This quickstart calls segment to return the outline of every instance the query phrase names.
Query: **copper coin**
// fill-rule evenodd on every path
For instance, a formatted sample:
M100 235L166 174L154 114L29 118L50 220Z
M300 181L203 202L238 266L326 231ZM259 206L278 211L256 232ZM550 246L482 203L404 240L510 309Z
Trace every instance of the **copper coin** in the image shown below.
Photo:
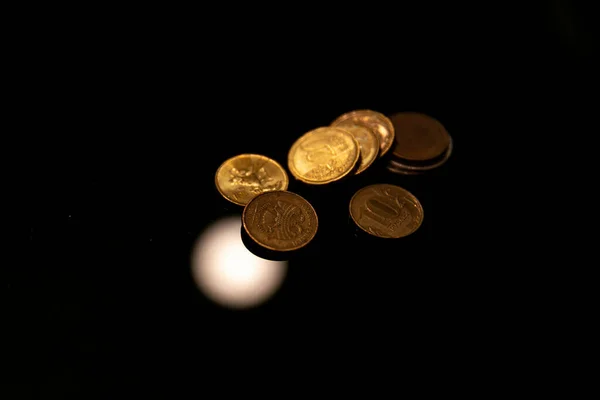
M441 166L447 161L452 153L453 147L453 142L451 138L449 144L449 145L446 151L440 156L435 158L428 163L412 163L408 161L397 158L393 158L388 161L388 169L401 169L406 171L410 171L416 173L420 173L432 170Z
M381 113L371 110L354 110L340 116L333 121L331 125L336 126L349 121L355 124L364 125L368 127L378 134L380 148L379 157L381 157L387 153L391 148L394 142L394 126L388 117Z
M286 171L281 165L271 158L257 154L242 154L231 158L222 163L215 175L215 184L220 194L226 199L235 204L244 206L255 196L264 192L275 190L287 190L289 181Z
M397 157L411 161L425 161L433 159L440 156L447 150L450 143L450 136L443 125L435 119L427 115L414 112L401 112L389 116L395 130L395 145L392 153Z
M309 243L317 233L318 225L318 220L316 212L310 203L298 194L286 191L274 191L261 194L252 199L245 207L242 216L243 227L251 239L264 248L276 251L288 251L300 249Z
M363 188L357 191L350 201L350 215L354 222L363 230L372 235L383 238L400 238L411 234L419 228L423 219L423 209L417 198L405 189L391 184L374 184Z
M340 180L354 170L360 156L360 145L353 135L346 130L340 128L327 126L314 129L301 136L292 146L288 154L288 167L295 178L305 183L317 185L325 184Z
M359 174L365 170L377 159L380 149L378 135L373 130L366 126L358 125L348 121L348 122L339 124L338 127L346 130L352 134L359 144L360 150L360 157L355 174Z

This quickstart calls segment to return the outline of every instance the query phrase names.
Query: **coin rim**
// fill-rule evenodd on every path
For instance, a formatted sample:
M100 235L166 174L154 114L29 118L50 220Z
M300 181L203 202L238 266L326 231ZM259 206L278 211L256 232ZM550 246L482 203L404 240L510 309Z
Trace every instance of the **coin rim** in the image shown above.
M431 170L439 167L446 163L452 153L453 149L453 141L450 136L450 141L445 153L442 159L433 164L429 165L421 166L412 166L405 164L401 162L396 159L390 160L394 167L416 172L423 172Z
M407 114L418 115L424 117L433 121L441 126L445 135L445 136L449 138L449 142L445 149L441 152L435 156L427 159L415 158L410 158L403 155L396 154L394 150L398 146L394 146L392 153L396 157L404 159L408 161L423 162L440 157L448 148L451 144L450 143L452 139L449 133L444 125L438 120L430 115L418 112L410 111L405 112L399 112L392 115L404 114L409 115ZM393 139L396 140L396 137ZM395 143L396 145L399 143Z
M218 179L219 173L224 166L229 162L237 158L245 157L250 156L255 156L265 158L269 160L279 167L283 174L285 178L285 188L281 190L286 190L289 186L289 178L286 169L278 162L272 158L261 154L253 153L243 153L229 158L221 163L221 164L216 170L214 179L216 187L221 196L232 203L240 206L244 206L249 203L241 203L234 200L228 197L223 191L219 184ZM264 191L260 194L265 193Z
M424 218L424 211L423 207L421 203L416 196L406 189L400 186L387 183L380 183L368 185L362 188L355 192L351 199L349 203L349 211L351 218L357 227L358 227L362 230L368 234L375 237L383 239L400 239L411 235L418 230L421 226L423 222ZM390 186L398 188L406 192L409 196L413 198L418 206L421 212L421 219L417 227L412 231L405 235L397 237L383 237L375 235L364 228L357 222L353 214L352 209L352 204L358 194L362 191L373 186Z
M375 138L376 144L376 149L375 156L361 169L362 159L362 155L361 153L357 162L359 164L354 174L357 175L363 172L371 166L379 157L380 149L381 151L380 144L379 135L376 133L369 127L363 124L357 124L353 122L354 125L361 127L365 129ZM361 148L359 143L357 139L359 146L359 154ZM339 129L343 129L343 127L339 127ZM348 132L354 136L349 130Z
M276 190L274 191L264 192L256 196L248 202L244 209L242 213L242 225L244 229L249 236L254 242L263 247L269 250L281 252L292 251L297 250L304 247L310 243L315 237L318 231L319 221L316 211L310 202L303 197L296 193L286 190ZM255 238L250 232L247 226L246 221L246 212L251 203L260 197L267 194L271 194L272 193L281 193L290 194L299 198L305 202L309 206L313 213L315 217L315 227L314 231L312 235L307 242L302 245L296 247L283 249L279 249L262 243Z
M323 126L310 130L302 135L293 143L288 152L288 167L292 175L296 179L307 184L316 185L322 185L338 181L345 177L355 170L357 162L360 157L360 145L354 136L349 132L341 128L330 126ZM349 136L354 142L356 150L356 154L350 168L342 174L332 179L325 181L315 181L304 178L292 167L293 164L291 155L293 150L298 144L300 140L309 134L321 129L333 129L340 131Z
M384 114L380 112L369 109L359 109L357 110L350 111L339 116L331 123L331 126L334 126L340 122L349 119L352 115L363 114L371 114L376 115L386 122L388 126L389 130L391 134L391 139L388 145L384 148L381 147L383 144L380 139L380 149L378 158L382 157L389 152L395 142L395 128L392 123L390 119ZM363 125L365 124L357 123Z

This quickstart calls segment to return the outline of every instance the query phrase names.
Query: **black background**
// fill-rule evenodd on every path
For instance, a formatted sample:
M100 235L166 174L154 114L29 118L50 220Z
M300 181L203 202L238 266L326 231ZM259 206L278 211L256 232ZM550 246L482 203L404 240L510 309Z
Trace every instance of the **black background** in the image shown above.
M213 377L259 372L267 386L272 368L288 374L300 386L334 374L363 373L414 356L442 364L459 359L469 350L485 360L492 332L511 330L503 322L521 284L509 278L517 268L501 261L514 246L498 246L511 224L494 193L526 164L506 164L506 151L536 140L536 130L546 130L543 115L566 109L591 49L591 41L581 6L563 1L537 7L489 6L484 9L453 5L383 6L341 11L291 4L291 11L236 7L150 18L139 10L115 22L78 20L75 27L53 26L51 30L34 36L25 51L32 60L21 65L27 83L20 95L30 111L22 120L22 146L27 154L23 187L26 220L21 231L24 245L20 262L9 268L6 284L10 345L19 355L12 369L22 379L10 380L17 395L42 398L93 397L126 389L136 393L204 390ZM189 255L195 240L211 222L243 210L223 200L214 187L214 172L225 159L241 153L265 154L286 165L288 148L301 133L329 123L343 112L365 108L389 114L400 111L419 111L440 119L454 139L455 151L445 166L429 174L415 177L393 175L380 160L363 174L329 186L311 187L291 179L289 189L309 199L318 213L321 228L306 252L291 259L288 275L280 291L264 306L243 312L224 309L206 299L192 281ZM358 234L348 217L348 201L354 192L369 183L395 183L417 195L425 210L424 224L413 236L394 241L377 240Z

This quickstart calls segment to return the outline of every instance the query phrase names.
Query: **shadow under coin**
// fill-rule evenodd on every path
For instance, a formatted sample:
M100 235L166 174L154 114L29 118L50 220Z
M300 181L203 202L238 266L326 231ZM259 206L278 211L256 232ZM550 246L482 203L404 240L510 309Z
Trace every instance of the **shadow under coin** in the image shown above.
M228 217L218 220L204 230L197 240L192 251L191 268L194 281L204 295L217 304L227 308L241 309L254 308L264 303L279 290L287 274L288 265L287 261L280 260L276 261L257 256L248 250L240 238L241 220L241 215Z

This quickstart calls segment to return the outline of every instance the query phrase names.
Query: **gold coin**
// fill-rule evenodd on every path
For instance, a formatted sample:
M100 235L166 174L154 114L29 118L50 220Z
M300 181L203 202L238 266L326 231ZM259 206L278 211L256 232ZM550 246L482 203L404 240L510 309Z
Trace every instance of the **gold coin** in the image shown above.
M288 165L292 175L301 181L311 184L326 184L341 179L352 171L356 165L360 155L360 147L353 135L344 129L333 127L321 127L310 131L301 136L292 146L288 154Z
M391 121L384 114L370 110L355 110L339 116L331 125L336 126L347 121L351 121L356 124L365 125L370 128L379 135L379 144L380 146L379 157L384 155L391 149L395 136L394 127Z
M254 198L245 206L242 216L243 226L250 238L260 245L270 250L281 251L289 251L299 249L309 243L317 233L318 225L318 220L316 212L310 203L302 197L294 193L286 191L273 191L264 193Z
M277 190L285 190L288 188L289 180L285 169L278 163L274 160L265 156L256 154L242 154L231 158L222 163L215 175L215 183L218 190L223 197L235 204L244 206L253 198L259 194L270 191Z
M419 228L423 219L423 209L417 198L406 190L398 186L387 184L375 184L363 188L356 192L350 202L350 215L354 222L363 230L372 235L383 238L400 238L411 234Z
M378 135L371 129L363 125L358 125L350 121L346 121L338 125L338 127L348 131L353 135L359 144L360 152L360 158L358 163L359 165L355 173L358 174L362 172L370 166L377 158L379 151L379 142Z
M450 143L450 137L444 126L437 120L429 116L420 113L412 112L402 112L391 115L390 118L395 129L396 135L395 139L396 144L392 153L397 157L411 161L425 161L433 159L440 156L446 152Z

